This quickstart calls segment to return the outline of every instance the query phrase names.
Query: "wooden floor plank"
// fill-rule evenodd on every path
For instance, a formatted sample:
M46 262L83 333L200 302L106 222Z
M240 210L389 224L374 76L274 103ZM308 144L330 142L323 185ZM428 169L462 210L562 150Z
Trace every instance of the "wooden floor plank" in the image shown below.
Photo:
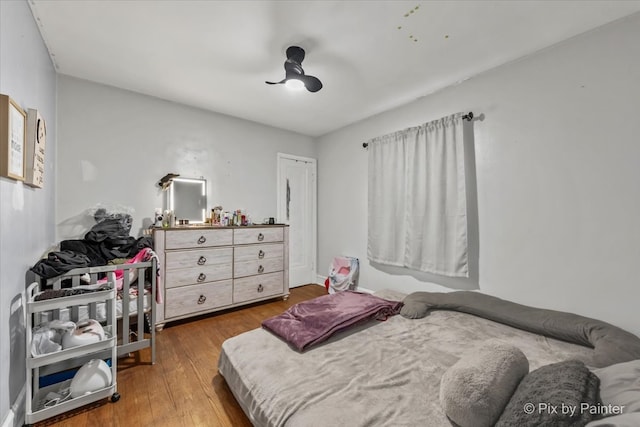
M276 300L169 324L156 335L157 360L155 365L150 364L150 349L142 350L118 361L118 391L122 398L115 404L106 399L36 424L36 427L49 426L82 427L151 426L189 427L208 426L233 427L251 427L250 422L234 398L223 377L218 374L217 365L222 343L228 338L259 327L263 319L279 314L296 303L326 294L325 288L314 284L292 288L289 300Z

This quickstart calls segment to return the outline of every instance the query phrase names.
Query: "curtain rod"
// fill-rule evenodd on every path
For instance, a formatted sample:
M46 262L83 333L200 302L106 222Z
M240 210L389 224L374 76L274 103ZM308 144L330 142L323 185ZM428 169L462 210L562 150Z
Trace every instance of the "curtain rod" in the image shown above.
M468 121L472 121L474 117L473 111L468 113L463 115L462 118L463 119ZM367 148L369 143L365 142L363 143L362 144L363 148Z

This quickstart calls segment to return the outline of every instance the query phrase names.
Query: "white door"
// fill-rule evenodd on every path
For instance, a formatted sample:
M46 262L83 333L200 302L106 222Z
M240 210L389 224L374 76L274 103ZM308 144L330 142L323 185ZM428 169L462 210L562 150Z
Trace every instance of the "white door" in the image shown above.
M278 153L278 222L289 224L289 282L292 287L316 282L315 260L316 256L316 160L314 159Z

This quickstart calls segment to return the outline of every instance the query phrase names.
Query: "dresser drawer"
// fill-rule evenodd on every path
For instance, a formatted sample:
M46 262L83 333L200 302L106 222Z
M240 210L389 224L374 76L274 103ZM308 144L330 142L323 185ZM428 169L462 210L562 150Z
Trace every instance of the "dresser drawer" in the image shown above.
M274 242L281 242L284 238L284 231L283 227L260 227L258 228L236 229L235 228L233 240L235 245L242 244L265 243Z
M281 243L277 243L273 244L249 245L245 246L235 247L233 258L235 262L239 262L259 260L266 260L274 258L282 258L284 253L284 245Z
M284 276L282 271L279 272L247 277L234 280L233 291L233 302L236 303L262 298L268 296L282 294L284 291L284 285L283 280Z
M233 277L241 277L269 273L283 270L284 265L282 256L277 258L273 258L240 262L234 262L233 269Z
M166 252L166 270L194 267L194 268L203 267L207 267L211 265L222 264L231 264L233 260L233 250L230 246L229 248L200 249Z
M196 248L217 246L232 245L233 241L233 230L229 229L187 229L183 230L166 230L165 245L166 250L175 249Z
M165 317L168 318L192 314L232 304L233 285L231 280L226 280L220 282L169 289L166 290Z
M232 263L227 263L225 264L216 264L193 268L177 269L167 270L165 273L165 288L171 288L182 287L186 285L199 284L232 278Z

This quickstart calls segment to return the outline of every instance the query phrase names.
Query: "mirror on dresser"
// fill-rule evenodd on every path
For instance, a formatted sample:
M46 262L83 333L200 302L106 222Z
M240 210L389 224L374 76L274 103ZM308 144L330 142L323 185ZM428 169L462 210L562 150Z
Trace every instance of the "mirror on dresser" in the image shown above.
M187 220L191 223L204 223L206 215L207 198L206 197L206 180L193 178L174 178L169 189L169 209L173 211L177 220Z

